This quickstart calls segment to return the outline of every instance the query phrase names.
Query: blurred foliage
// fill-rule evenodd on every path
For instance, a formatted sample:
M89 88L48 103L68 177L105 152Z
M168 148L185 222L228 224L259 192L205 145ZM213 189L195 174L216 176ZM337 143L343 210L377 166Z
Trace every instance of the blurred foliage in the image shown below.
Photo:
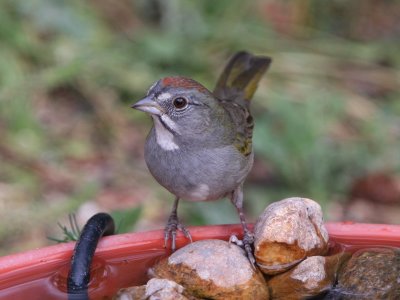
M135 230L163 227L173 198L152 179L143 162L143 142L151 124L148 117L129 109L129 105L144 95L151 83L163 76L177 74L189 76L211 88L228 57L238 50L245 49L252 52L271 56L274 60L271 69L262 81L254 99L256 163L246 185L246 207L250 220L254 220L267 203L294 195L305 196L318 200L327 211L329 217L330 203L346 200L350 183L357 177L376 170L398 173L400 165L400 105L398 100L400 91L400 4L394 1L337 1L324 2L313 0L293 1L261 0L244 2L236 0L211 1L153 0L86 0L5 0L0 3L0 203L0 252L5 253L45 245L47 235L56 235L56 222L75 210L81 224L96 211L115 211L119 219L124 219L123 231L129 231L141 215ZM236 215L228 200L212 203L182 203L181 214L187 224L238 222Z
M48 237L49 240L54 241L58 243L64 243L72 241L78 241L79 238L81 234L81 230L78 224L76 219L75 214L69 214L69 224L67 225L63 225L60 223L57 224L63 234L63 238L52 237Z
M138 220L141 214L142 208L140 205L139 207L135 207L130 209L113 211L111 215L116 225L116 233L123 233L130 232Z

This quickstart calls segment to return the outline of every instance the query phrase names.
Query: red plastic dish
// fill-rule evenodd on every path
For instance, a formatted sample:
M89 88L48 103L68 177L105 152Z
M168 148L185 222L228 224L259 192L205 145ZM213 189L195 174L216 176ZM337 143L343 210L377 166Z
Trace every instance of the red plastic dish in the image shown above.
M142 284L146 282L148 268L161 258L169 254L163 247L163 230L116 235L103 238L99 243L93 263L90 287L90 299L104 299L111 298L119 288L129 286ZM67 299L66 290L66 278L74 243L66 243L11 255L0 258L0 299ZM400 247L400 225L366 224L345 222L341 223L326 223L331 242L347 245L353 250L370 246L387 246ZM233 233L241 238L241 225L219 225L213 226L191 227L190 230L193 240L214 239L228 240ZM182 247L188 242L185 237L178 235L177 246Z

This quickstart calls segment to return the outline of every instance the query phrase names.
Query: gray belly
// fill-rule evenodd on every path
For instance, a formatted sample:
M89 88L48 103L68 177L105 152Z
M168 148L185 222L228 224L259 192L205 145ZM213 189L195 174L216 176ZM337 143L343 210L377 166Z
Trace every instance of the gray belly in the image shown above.
M180 149L167 151L162 149L155 143L151 143L147 142L145 148L145 159L148 167L151 173L158 182L173 194L179 197L187 200L196 201L215 200L223 197L234 190L238 185L242 183L250 170L253 162L253 155L245 157L233 146L226 146L214 149L199 149L187 151Z

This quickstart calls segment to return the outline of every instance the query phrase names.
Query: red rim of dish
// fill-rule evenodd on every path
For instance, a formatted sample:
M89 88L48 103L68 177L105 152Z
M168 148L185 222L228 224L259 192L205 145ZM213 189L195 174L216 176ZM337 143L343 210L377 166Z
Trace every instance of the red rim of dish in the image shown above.
M5 256L0 258L0 282L16 272L20 273L25 271L30 274L40 272L47 272L64 264L69 261L75 243L70 242ZM367 224L348 222L343 222L339 223L325 223L330 236L330 240L344 244L355 245L375 245L400 247L400 225L376 224ZM119 255L137 251L145 251L149 249L162 255L167 253L163 246L163 230L156 230L154 231L140 232L116 235L105 237L100 241L95 255L100 258L107 259L115 258ZM218 225L193 227L189 228L194 241L206 239L226 239L233 234L241 237L242 231L240 223L230 225ZM186 238L179 234L177 240L177 247L181 247L188 243Z

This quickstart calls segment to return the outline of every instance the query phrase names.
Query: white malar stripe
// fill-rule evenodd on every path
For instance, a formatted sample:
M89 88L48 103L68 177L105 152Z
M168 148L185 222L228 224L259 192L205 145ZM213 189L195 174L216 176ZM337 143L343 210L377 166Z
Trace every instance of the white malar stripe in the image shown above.
M174 137L172 133L165 128L164 127L160 121L157 116L153 116L153 119L155 127L156 136L156 140L159 146L163 149L167 151L170 151L179 149L179 147L174 141Z
M209 190L210 192L209 186L205 184L199 184L197 187L190 192L190 197L191 195L192 200L200 200L198 201L206 200L209 195Z
M178 127L174 121L166 114L164 114L160 116L162 120L170 129L172 129L175 133L180 134Z
M162 93L159 95L157 97L158 100L163 101L170 99L173 96L169 93L167 92L163 92L165 93Z

